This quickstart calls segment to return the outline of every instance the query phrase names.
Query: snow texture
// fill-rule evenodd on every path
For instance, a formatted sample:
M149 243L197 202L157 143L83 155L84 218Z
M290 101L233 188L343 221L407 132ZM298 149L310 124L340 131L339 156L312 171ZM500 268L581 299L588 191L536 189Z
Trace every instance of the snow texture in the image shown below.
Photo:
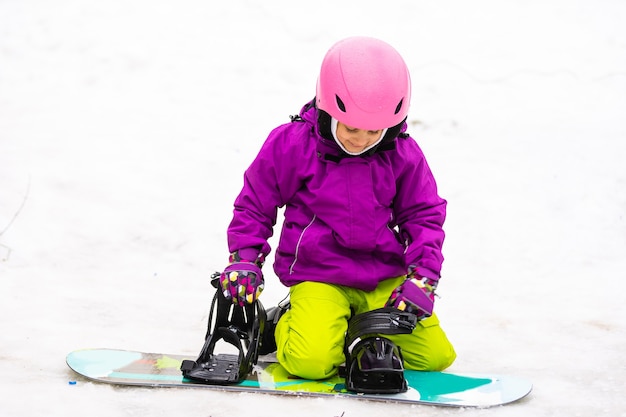
M386 415L395 416L626 416L626 313L624 299L626 269L626 3L618 0L476 0L319 1L79 0L1 0L0 5L0 364L0 416L243 416L356 417ZM291 398L185 390L115 388L78 379L64 364L66 352L84 347L109 347L196 355L203 341L210 297L209 274L224 267L227 256L225 233L245 170L269 132L313 97L320 60L330 44L349 35L371 35L387 40L401 51L411 69L414 91L409 122L437 177L441 195L449 201L444 271L436 310L459 355L451 371L513 373L533 380L534 392L520 403L493 409L446 409L334 399ZM287 293L267 266L264 304L275 304Z

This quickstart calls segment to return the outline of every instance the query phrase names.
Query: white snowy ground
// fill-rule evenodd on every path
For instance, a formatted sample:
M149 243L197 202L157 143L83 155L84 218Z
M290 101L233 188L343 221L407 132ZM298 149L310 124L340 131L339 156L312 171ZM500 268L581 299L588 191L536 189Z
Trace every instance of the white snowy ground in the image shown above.
M0 416L317 416L331 417L392 416L626 416L626 297L626 3L618 0L529 0L282 1L119 0L0 0ZM271 128L288 120L313 94L319 64L326 49L341 37L358 34L378 36L397 46L411 67L414 87L410 129L425 151L449 206L444 270L437 310L460 355L451 370L509 373L532 379L535 391L520 403L493 409L448 409L334 399L302 399L189 390L119 389L75 379L63 361L68 351L88 347L112 347L196 355L202 344L210 296L209 273L224 266L226 258L225 231L242 174ZM266 305L272 305L286 293L267 267Z

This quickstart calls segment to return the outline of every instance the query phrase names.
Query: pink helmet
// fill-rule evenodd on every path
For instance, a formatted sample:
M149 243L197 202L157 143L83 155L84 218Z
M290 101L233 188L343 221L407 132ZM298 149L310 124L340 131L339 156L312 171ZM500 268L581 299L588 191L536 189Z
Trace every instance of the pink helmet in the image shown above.
M380 40L367 37L351 37L338 42L330 48L323 60L317 86L316 99L318 108L326 112L339 121L351 127L370 130L378 130L398 125L406 118L410 102L411 88L409 71L402 57L392 46Z

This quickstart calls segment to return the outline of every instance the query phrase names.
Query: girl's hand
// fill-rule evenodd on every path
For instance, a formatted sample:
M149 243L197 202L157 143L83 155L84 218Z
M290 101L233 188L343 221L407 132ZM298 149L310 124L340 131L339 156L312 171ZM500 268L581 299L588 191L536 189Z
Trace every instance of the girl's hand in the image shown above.
M415 314L419 320L429 317L432 315L434 305L435 291L438 281L417 275L415 271L410 271L405 281L394 290L385 306L391 306L403 311L409 312Z
M245 254L247 250L234 252L230 257L230 262L220 276L220 286L226 299L231 300L235 304L242 306L246 304L251 304L258 299L264 288L264 281L261 269L264 259L263 254L257 254L256 257ZM242 253L251 259L243 259Z

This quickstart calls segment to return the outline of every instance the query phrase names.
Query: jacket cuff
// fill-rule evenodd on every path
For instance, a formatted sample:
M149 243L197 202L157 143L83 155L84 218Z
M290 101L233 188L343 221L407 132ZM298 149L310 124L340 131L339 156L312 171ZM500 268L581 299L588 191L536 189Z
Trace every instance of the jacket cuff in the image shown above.
M417 275L436 281L440 280L440 275L428 269L420 267L418 267L417 270Z
M257 262L259 258L260 252L258 249L254 248L245 248L237 251L241 260L253 262Z

